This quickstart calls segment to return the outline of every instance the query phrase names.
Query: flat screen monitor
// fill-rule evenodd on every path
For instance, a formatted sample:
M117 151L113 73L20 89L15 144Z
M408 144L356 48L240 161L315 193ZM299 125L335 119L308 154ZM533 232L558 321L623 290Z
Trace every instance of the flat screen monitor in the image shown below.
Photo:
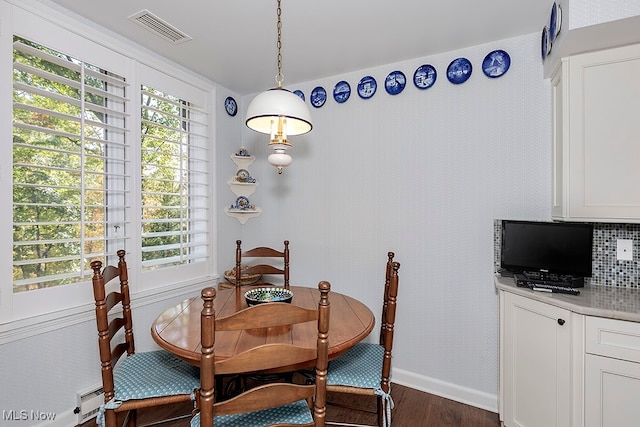
M543 222L508 220L502 220L501 257L501 268L513 273L534 272L563 275L578 277L591 277L592 271L593 224L585 223Z

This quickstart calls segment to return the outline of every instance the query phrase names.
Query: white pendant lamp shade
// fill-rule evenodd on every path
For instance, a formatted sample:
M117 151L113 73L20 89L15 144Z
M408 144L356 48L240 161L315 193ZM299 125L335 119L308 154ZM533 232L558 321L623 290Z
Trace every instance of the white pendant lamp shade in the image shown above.
M261 133L270 134L274 134L274 126L277 126L279 119L285 119L282 123L287 128L283 130L286 135L300 135L311 131L312 127L311 116L308 108L304 101L299 97L286 89L280 87L276 87L266 91L256 96L248 106L246 124L251 129Z

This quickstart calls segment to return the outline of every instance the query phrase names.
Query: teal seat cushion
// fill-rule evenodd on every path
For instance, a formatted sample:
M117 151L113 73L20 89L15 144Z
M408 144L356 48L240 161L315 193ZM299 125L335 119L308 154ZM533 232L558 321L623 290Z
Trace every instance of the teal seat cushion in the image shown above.
M104 426L104 414L105 410L117 409L123 401L155 397L188 394L194 399L195 395L194 391L200 387L199 368L188 364L169 352L162 350L138 353L121 359L114 369L114 397L108 402L100 406L96 421L98 426Z
M274 424L308 424L314 422L312 414L305 399L291 404L269 409L232 415L218 416L214 416L214 423L215 427L262 427ZM196 414L191 421L191 427L200 427L200 414Z
M119 401L180 394L190 394L200 387L199 368L188 364L169 352L163 350L139 353L123 358L114 370L115 396L114 400Z
M394 407L394 403L390 393L385 393L381 388L383 360L384 356L384 349L381 345L369 343L358 343L348 352L329 363L327 379L327 385L333 385L348 386L368 389L372 389L375 395L379 396L382 401L383 408L382 427L387 427L391 426L391 411Z
M384 353L384 349L381 345L369 343L358 343L346 353L329 363L327 381L327 385L339 385L373 389L373 390L380 389L381 385L381 377Z

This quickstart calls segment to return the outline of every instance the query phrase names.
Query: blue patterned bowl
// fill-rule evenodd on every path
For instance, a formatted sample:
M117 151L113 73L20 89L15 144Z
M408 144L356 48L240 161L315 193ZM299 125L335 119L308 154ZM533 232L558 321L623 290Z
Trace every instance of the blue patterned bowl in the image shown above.
M245 292L245 299L248 305L251 306L263 303L274 302L280 302L291 303L293 295L291 291L284 288L276 287L266 287L262 288L257 288Z

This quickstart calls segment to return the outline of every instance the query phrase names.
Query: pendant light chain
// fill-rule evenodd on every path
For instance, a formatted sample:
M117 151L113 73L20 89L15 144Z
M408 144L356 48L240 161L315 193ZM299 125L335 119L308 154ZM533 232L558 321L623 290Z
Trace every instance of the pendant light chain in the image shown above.
M281 10L281 0L277 0L277 72L276 79L277 85L280 89L284 80L284 76L282 72L282 58L281 49L282 45L281 38L282 33Z

